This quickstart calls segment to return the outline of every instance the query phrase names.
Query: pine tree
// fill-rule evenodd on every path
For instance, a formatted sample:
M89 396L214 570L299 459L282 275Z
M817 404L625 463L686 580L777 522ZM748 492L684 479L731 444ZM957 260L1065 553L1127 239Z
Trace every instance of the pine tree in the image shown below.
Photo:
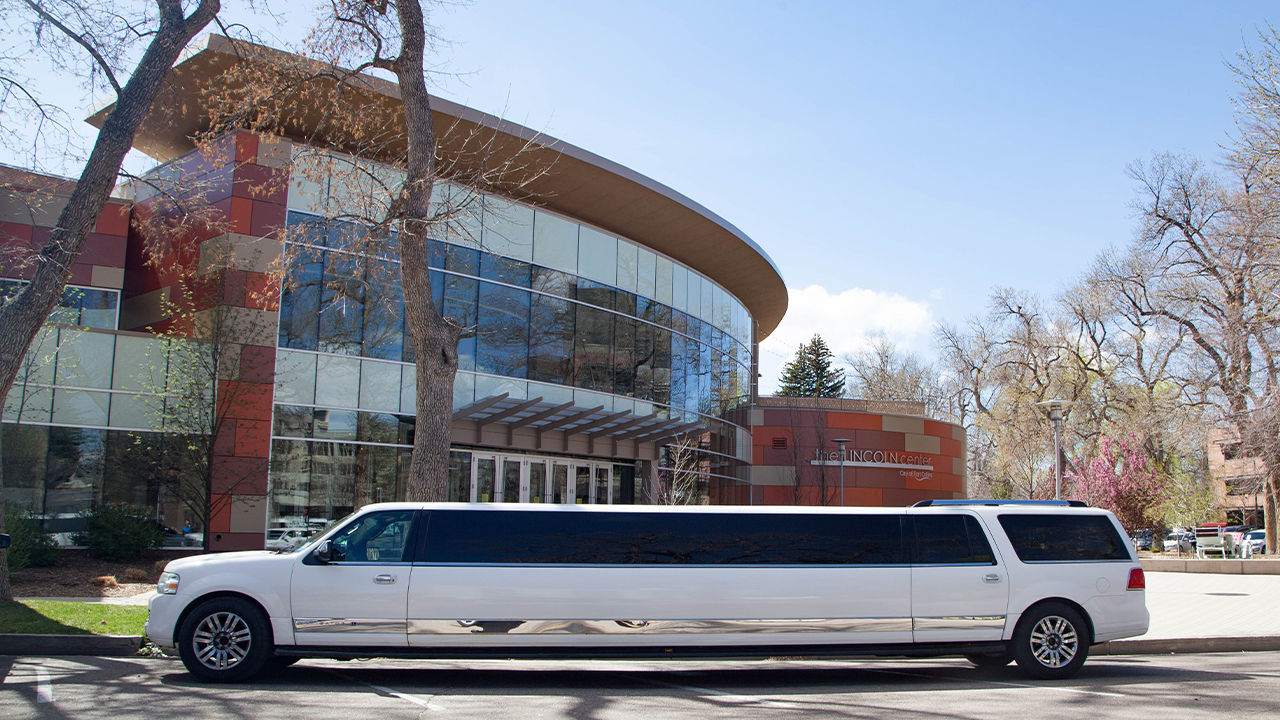
M833 354L820 336L815 334L809 342L801 345L794 359L788 362L784 368L777 395L795 397L839 397L843 395L845 382L844 371L832 367Z

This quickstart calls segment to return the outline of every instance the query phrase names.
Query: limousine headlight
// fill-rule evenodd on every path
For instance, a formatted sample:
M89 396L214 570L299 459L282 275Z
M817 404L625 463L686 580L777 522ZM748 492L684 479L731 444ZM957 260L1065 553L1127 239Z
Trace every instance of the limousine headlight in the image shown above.
M178 590L180 580L180 576L175 573L166 571L161 574L157 586L157 592L161 594L176 594Z

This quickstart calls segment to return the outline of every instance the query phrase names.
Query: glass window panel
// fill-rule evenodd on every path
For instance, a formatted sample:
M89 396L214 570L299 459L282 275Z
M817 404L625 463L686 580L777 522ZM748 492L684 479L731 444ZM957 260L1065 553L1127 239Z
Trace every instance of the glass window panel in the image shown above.
M291 352L280 348L277 352L275 371L275 398L276 402L311 404L315 403L317 356L309 353Z
M121 428L151 430L158 430L162 424L162 416L150 405L154 401L145 396L120 393L115 393L111 395L110 406L110 418L109 425L114 428Z
M290 517L305 520L309 503L311 454L309 443L301 441L273 440L270 465L270 488L271 504L269 513L276 518Z
M635 370L635 386L634 391L635 397L647 400L653 400L653 370L655 333L658 328L642 322L636 325L634 366Z
M109 393L59 389L55 390L53 407L52 422L62 424L104 426L108 425Z
M534 460L529 462L529 502L534 503L541 503L545 501L547 480L546 466L546 462L539 460Z
M450 246L437 240L429 238L426 242L428 266L435 269L444 269L446 265L447 251Z
M520 378L527 377L529 342L530 297L528 291L482 282L479 291L480 306L479 311L476 350L476 371Z
M48 447L51 427L5 422L0 427L2 433L4 493L5 501L30 508L35 513L44 514L46 464L49 458Z
M320 304L318 349L324 352L358 355L362 352L366 293L364 259L347 253L327 252Z
M471 276L479 275L480 260L481 254L479 250L455 245L445 245L446 254L445 269L450 271Z
M116 329L118 292L110 290L90 289L83 289L80 305L80 324L87 327L110 329Z
M318 321L323 273L323 253L290 246L288 252L288 270L282 289L280 307L279 336L278 342L281 347L310 350L316 350L318 341Z
M570 387L562 385L555 385L544 383L531 382L529 392L531 397L542 397L546 403L556 405L574 401L574 390ZM566 382L572 378L566 378Z
M28 384L15 383L5 400L4 409L4 418L6 422L51 422L53 388L39 387ZM6 454L9 449L6 445Z
M1024 562L1039 562L1128 560L1132 558L1128 545L1120 536L1108 518L1099 515L1089 516L1018 514L1001 514L998 518L1018 556Z
M359 413L352 410L329 410L317 408L314 411L314 424L313 435L316 439L339 440L357 440L357 435Z
M595 470L595 476L593 504L608 504L609 500L610 482L610 468L607 466L598 466Z
M578 465L575 469L575 481L574 504L589 504L591 495L590 495L592 480L591 466L587 465Z
M576 288L577 280L576 276L542 267L534 266L531 286L533 290L573 300L576 296Z
M657 285L656 269L657 257L654 253L644 248L637 247L637 281L636 292L641 296L652 299L656 299Z
M480 400L506 393L511 399L527 399L529 386L527 381L483 375L476 375L475 399Z
M388 511L368 514L362 516L334 534L329 541L331 552L335 561L357 562L398 562L406 558L412 520L415 515L414 511Z
M363 409L376 410L387 412L397 412L400 406L401 382L400 384L401 365L392 363L369 361L361 361L359 407Z
M615 309L619 292L610 286L588 280L583 279L578 281L577 297L579 302L610 310Z
M413 365L404 365L401 369L400 404L400 412L412 415L416 414L416 367Z
M504 459L502 463L501 484L501 501L509 503L520 503L521 462L517 459Z
M106 431L97 429L53 427L49 429L47 462L44 479L43 500L44 512L48 515L79 513L89 509L100 492L106 455ZM95 395L105 395L105 393L85 393Z
M614 383L613 390L615 394L627 396L633 395L636 390L636 356L635 352L636 338L636 319L620 316L615 318L614 358L613 379Z
M457 410L471 404L475 401L475 396L476 376L470 373L460 372L455 377L453 400L453 410Z
M484 202L484 227L482 232L483 248L489 252L525 260L533 260L533 239L534 211L531 207L488 195Z
M497 462L495 458L479 456L474 458L476 475L475 480L475 502L495 502L494 487L497 480Z
M536 210L535 215L534 255L532 260L537 264L578 275L579 225L554 215Z
M671 260L662 256L656 256L655 263L655 292L654 299L667 305L673 305L673 280L674 266Z
M324 382L317 382L315 404L328 406L353 408L358 407L359 395L360 359L355 358L328 356L321 355L317 360L317 377L324 378Z
M61 342L58 348L56 378L57 384L105 389L111 387L112 362L114 355L114 336L110 334L78 331L64 331L60 333Z
M703 278L701 284L701 310L700 315L703 320L708 323L716 323L716 317L715 286L708 280Z
M115 354L111 388L134 391L155 391L164 387L165 379L164 350L164 341L158 338L152 338L121 335L115 338Z
M274 408L273 427L273 435L302 438L311 438L313 433L313 426L314 420L312 408L282 405L278 405Z
M578 307L575 337L574 363L575 367L575 387L608 392L613 389L612 371L613 313L583 305Z
M568 483L569 469L568 465L559 463L553 463L551 482L552 487L550 501L556 504L564 504L568 502L569 496Z
M580 229L579 238L578 275L609 285L617 285L618 238L584 226Z
M489 253L482 253L480 277L488 280L526 288L530 287L531 279L531 265L522 261L503 257Z
M479 248L482 237L483 211L483 199L481 194L469 188L451 184L438 195L439 205L436 213L441 219L433 229L433 233L447 242L455 245Z
M617 244L617 287L630 292L636 292L638 287L639 264L638 249L634 244L625 241L619 240Z
M472 456L470 452L451 450L449 456L449 472L447 500L451 502L470 502L471 471Z
M360 412L357 417L357 440L364 442L396 444L399 440L400 421L394 414L380 413Z
M575 334L576 305L564 299L534 294L530 303L530 333L528 349L528 379L553 383L572 384Z
M672 266L672 303L673 307L683 312L688 312L687 298L688 288L688 279L689 273L683 266L674 264Z
M463 332L458 344L459 370L475 370L475 362L477 318L477 309L479 282L475 279L450 275L445 278L444 299L442 315L453 319L461 325Z
M365 356L388 360L399 360L403 354L404 329L403 325L404 311L399 264L383 260L375 260L370 264L367 280L363 342ZM431 273L436 277L440 273Z
M701 317L702 287L702 277L695 272L690 270L686 274L687 289L686 304L686 312L690 315L696 317Z
M34 383L53 384L55 380L55 372L59 347L60 332L58 328L45 325L39 330L33 339L31 344L15 378L15 383ZM80 331L70 330L63 330L69 342L78 335Z

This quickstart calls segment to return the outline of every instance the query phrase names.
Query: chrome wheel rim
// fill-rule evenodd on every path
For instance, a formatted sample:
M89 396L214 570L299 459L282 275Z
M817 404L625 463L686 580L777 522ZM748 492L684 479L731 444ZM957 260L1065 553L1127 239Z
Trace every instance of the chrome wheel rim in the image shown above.
M1049 616L1040 620L1031 632L1030 639L1031 650L1039 663L1050 668L1060 668L1070 663L1077 654L1079 643L1077 634L1072 623L1060 616Z
M227 612L218 612L205 617L196 629L193 636L193 648L199 662L207 668L220 671L231 669L244 660L250 649L252 640L251 631L246 621L235 613Z

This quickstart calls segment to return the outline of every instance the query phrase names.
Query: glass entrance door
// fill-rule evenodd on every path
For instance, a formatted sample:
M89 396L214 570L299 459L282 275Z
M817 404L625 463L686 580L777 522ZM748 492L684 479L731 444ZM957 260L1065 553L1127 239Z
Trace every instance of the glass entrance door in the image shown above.
M582 504L610 504L614 501L613 472L612 463L562 460L515 455L471 453L469 501L479 502Z
M473 471L471 487L471 502L496 502L499 498L495 496L495 486L498 478L497 471L497 457L492 455L473 455L472 467Z

